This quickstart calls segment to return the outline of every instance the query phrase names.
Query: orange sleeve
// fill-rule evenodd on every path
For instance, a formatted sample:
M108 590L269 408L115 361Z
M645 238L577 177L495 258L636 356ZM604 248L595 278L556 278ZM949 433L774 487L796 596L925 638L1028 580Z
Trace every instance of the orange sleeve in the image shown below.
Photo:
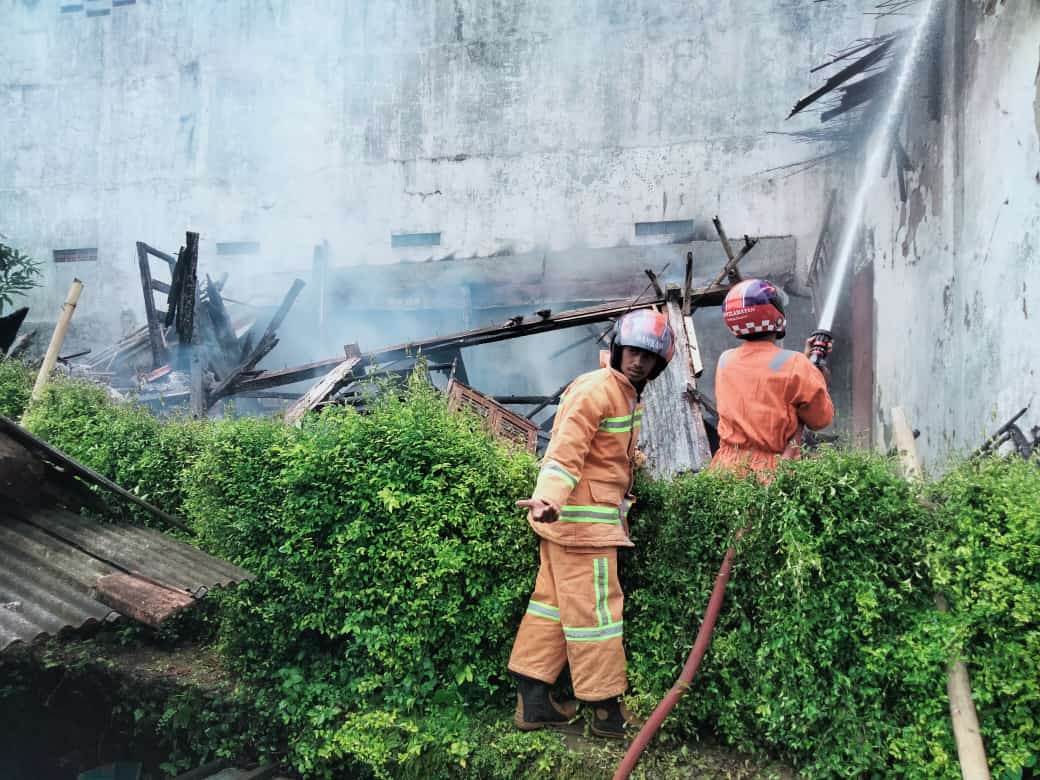
M580 480L585 460L602 420L602 404L594 388L582 387L568 391L558 411L553 433L541 465L533 498L546 500L562 507Z
M803 354L796 354L793 360L792 397L788 400L794 405L799 420L812 430L819 430L829 425L834 418L834 407L823 375Z

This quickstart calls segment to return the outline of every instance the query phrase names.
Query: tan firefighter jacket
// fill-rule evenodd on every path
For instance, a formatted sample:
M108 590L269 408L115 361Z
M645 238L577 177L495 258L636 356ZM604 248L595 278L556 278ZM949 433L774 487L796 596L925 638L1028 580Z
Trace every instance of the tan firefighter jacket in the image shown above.
M528 520L538 536L565 546L588 547L633 546L627 531L627 514L632 502L630 492L633 475L633 459L643 412L636 389L622 373L610 368L602 368L577 377L563 394L552 431L551 439L542 462L533 498L549 501L560 508L560 518L551 524Z

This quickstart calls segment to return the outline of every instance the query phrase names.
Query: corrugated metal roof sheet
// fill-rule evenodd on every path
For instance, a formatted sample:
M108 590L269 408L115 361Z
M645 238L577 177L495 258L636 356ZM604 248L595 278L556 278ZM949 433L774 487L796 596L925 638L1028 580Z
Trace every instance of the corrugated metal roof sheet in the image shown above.
M254 579L250 573L155 530L118 522L96 522L57 504L80 506L68 483L72 475L115 493L120 500L136 502L167 522L183 527L183 522L164 513L44 443L12 421L0 417L0 652L16 641L30 642L41 636L116 618L118 614L96 597L97 578L122 573L139 575L149 581L201 598L211 588Z
M99 523L62 509L39 510L29 518L21 518L6 510L0 511L0 650L17 641L30 642L39 637L94 622L115 619L116 613L93 597L97 577L124 571L132 571L201 598L210 588L253 579L251 573L154 530L117 523Z

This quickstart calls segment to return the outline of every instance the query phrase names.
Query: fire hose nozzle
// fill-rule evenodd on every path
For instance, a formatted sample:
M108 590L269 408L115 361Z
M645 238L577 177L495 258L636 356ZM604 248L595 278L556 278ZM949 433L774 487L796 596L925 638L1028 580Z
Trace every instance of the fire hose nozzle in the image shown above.
M811 334L809 341L809 361L819 368L826 368L833 341L832 333L828 330L824 329L818 329Z

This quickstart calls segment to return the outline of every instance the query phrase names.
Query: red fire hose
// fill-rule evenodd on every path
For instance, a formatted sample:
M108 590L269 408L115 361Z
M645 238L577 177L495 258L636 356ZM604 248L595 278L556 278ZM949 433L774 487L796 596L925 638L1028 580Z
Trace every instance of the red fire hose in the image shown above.
M678 679L656 708L631 744L621 763L613 776L613 780L627 780L642 754L662 723L689 687L708 648L712 634L722 603L725 589L730 577L736 547L731 546L726 553L719 571L699 630L695 642ZM735 541L741 537L743 528L735 535Z

